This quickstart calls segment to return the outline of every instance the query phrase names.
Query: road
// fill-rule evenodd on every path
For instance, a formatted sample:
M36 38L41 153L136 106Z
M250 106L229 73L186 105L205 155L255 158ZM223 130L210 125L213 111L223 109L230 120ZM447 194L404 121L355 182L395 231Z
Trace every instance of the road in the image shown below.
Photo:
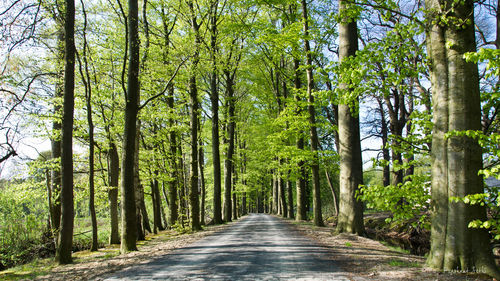
M349 280L331 260L331 254L327 248L320 246L290 229L286 222L272 216L263 214L251 214L227 228L223 231L207 237L187 247L177 249L171 253L146 264L137 265L114 273L105 280L291 280Z

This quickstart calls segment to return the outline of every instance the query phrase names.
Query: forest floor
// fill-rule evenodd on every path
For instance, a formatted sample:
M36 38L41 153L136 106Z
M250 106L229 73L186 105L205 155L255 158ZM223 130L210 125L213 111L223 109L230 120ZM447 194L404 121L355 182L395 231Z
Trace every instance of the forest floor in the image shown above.
M486 276L479 274L452 272L444 273L434 271L425 267L425 257L412 255L399 249L386 246L377 241L353 235L334 235L332 227L314 227L311 223L305 222L298 223L286 219L291 228L312 239L321 245L330 249L335 264L341 269L344 275L356 280L442 280L446 281L471 280L492 280ZM145 264L178 248L184 247L216 232L222 231L236 222L223 225L205 227L204 231L193 233L179 234L174 230L160 232L159 234L148 236L147 240L138 244L139 251L120 255L118 246L112 246L100 249L96 252L85 251L74 253L74 264L58 266L53 262L53 258L37 260L31 263L13 268L0 272L0 280L93 280L136 264Z
M426 267L425 264L425 257L411 254L409 252L398 247L392 247L375 240L350 234L343 234L335 235L333 226L321 227L317 227L309 222L298 222L287 220L291 224L300 232L304 235L314 240L321 245L329 248L333 254L333 258L336 263L348 276L359 277L369 280L434 280L447 281L470 280L495 280L484 274L453 272L439 272Z

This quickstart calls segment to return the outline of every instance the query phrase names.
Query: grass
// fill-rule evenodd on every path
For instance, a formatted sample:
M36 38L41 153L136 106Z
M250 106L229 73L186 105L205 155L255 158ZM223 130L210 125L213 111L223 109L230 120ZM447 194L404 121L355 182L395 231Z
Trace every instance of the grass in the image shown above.
M29 263L10 268L6 270L0 272L0 280L16 280L33 279L39 276L45 275L49 273L51 269L57 266L53 258L47 258L45 259L36 259Z
M411 262L399 260L393 259L389 261L389 265L399 267L415 268L419 268L423 266L420 263L416 262Z
M404 249L397 246L392 245L389 243L385 241L378 241L382 244L391 250L399 253L406 254L411 254L409 250Z
M352 247L353 246L352 243L348 242L346 242L345 245L347 247Z

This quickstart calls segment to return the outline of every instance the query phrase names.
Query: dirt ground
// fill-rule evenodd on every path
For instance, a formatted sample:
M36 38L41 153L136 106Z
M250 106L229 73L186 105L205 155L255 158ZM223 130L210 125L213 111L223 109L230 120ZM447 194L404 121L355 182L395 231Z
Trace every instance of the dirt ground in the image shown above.
M315 227L309 224L297 224L287 221L294 227L304 235L331 249L333 260L350 276L355 277L361 277L370 280L438 280L447 281L470 280L493 280L487 276L483 274L449 272L438 272L425 267L425 257L412 255L388 247L377 241L370 239L350 234L345 234L335 235L333 227Z
M366 238L348 234L334 235L332 227L315 227L307 223L297 223L287 220L290 226L306 236L331 249L332 253L332 259L345 271L345 275L357 280L440 280L447 281L470 280L493 280L484 275L467 273L443 273L434 271L424 266L425 259L420 256L416 256L392 249L376 241ZM120 255L118 247L112 247L101 249L97 252L80 252L74 254L74 264L59 266L54 266L42 276L38 276L33 280L99 280L101 276L125 268L134 264L146 263L159 256L164 255L175 249L188 245L202 238L222 230L230 224L206 227L204 231L191 234L177 234L173 231L165 231L153 236L150 236L146 242L139 244L139 251ZM0 273L0 279L5 279L4 278Z
M186 246L202 238L222 230L230 224L206 227L204 231L188 234L183 234L179 235L174 231L163 231L156 235L149 236L146 242L138 244L138 251L128 253L118 256L119 246L111 248L99 249L99 251L94 253L86 251L81 253L74 254L74 263L67 265L55 267L46 275L36 277L34 280L52 280L56 281L73 280L99 280L99 276L122 269L135 264L147 263L156 257L164 255L168 253L174 249Z

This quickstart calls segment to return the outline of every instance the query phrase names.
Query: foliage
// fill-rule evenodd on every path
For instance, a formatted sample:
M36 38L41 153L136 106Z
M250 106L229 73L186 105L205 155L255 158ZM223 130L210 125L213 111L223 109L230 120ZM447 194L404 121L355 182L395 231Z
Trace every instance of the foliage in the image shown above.
M16 183L9 184L2 189L0 193L0 268L4 268L31 259L39 247L45 243L45 233L47 233L46 221L47 217L47 211L44 202L46 202L45 195L43 192L43 182L38 182L33 178L25 180L20 180Z
M397 186L388 186L376 185L362 186L357 195L359 199L364 201L367 207L382 211L388 211L392 213L392 217L386 219L387 223L392 221L397 222L409 221L418 218L418 220L412 223L416 226L428 228L428 218L425 212L429 207L430 194L429 193L430 183L427 176L417 175L413 175L410 179Z

